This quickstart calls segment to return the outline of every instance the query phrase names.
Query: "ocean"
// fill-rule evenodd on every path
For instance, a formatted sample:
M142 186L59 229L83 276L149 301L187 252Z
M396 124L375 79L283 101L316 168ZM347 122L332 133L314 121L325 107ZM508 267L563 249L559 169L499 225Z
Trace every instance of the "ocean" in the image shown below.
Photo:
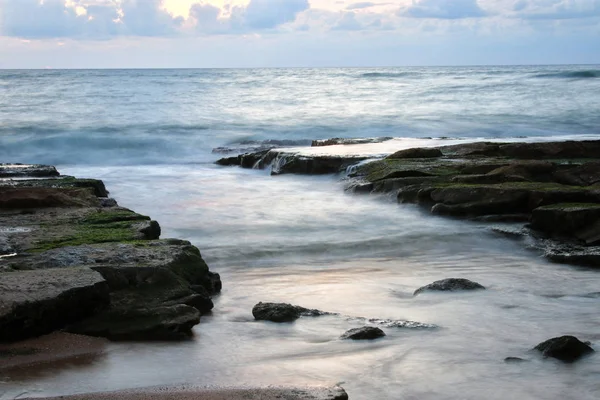
M224 290L215 300L215 310L195 328L196 339L185 343L111 344L106 354L94 360L0 376L0 398L54 395L182 383L206 385L268 385L341 384L353 399L596 399L600 397L600 361L596 356L572 365L539 360L526 352L543 340L566 333L600 343L597 318L600 278L597 271L552 264L522 245L492 233L489 224L432 217L413 205L398 205L388 196L357 196L344 193L340 176L270 176L267 171L220 167L213 163L224 155L215 148L243 149L274 141L308 152L311 140L331 138L395 137L397 142L426 145L473 139L536 140L600 138L600 66L562 66L185 70L0 70L0 161L55 164L63 174L102 179L119 203L160 221L164 237L186 238L199 247L211 270L221 273ZM304 318L293 324L278 325L253 322L251 307L259 301L281 301L338 313L346 317ZM337 339L346 330L361 325L355 317L401 319L439 325L437 330L388 329L388 338L370 343L350 343ZM412 292L422 285L447 277L467 277L490 288L474 295L412 297ZM530 358L530 363L505 364L507 356Z

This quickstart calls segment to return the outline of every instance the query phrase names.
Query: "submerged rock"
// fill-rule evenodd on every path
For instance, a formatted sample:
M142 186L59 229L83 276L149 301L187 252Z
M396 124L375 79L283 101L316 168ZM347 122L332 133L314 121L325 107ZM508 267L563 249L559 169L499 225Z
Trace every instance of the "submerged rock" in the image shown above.
M506 357L504 360L504 362L509 363L520 363L528 361L524 359L519 357Z
M341 339L360 340L372 340L380 338L386 336L385 332L379 328L370 326L366 326L364 327L351 329L344 333L341 337Z
M274 322L291 322L296 320L302 316L316 316L327 315L328 313L317 310L306 308L285 303L266 303L260 302L253 307L252 312L253 315L256 320L262 320Z
M573 362L586 355L594 352L594 350L587 344L572 336L563 336L550 339L537 345L534 349L540 351L544 357L549 357L558 359L565 362Z
M378 137L376 138L334 138L318 140L313 140L311 146L312 147L320 147L336 145L346 145L361 144L380 143L394 139L391 137Z
M414 293L415 296L421 293L429 291L466 291L481 290L485 290L485 287L478 283L471 281L467 279L459 278L447 278L449 279L440 280L427 285L417 289Z

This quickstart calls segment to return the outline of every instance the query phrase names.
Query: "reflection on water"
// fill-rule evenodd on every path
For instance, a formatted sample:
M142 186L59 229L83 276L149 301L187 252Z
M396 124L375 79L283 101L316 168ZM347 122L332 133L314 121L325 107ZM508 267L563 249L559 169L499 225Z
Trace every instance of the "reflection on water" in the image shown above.
M413 207L397 205L384 198L345 195L334 177L269 176L262 172L208 166L194 166L66 169L63 173L102 178L122 205L153 216L162 223L164 237L185 237L198 246L212 269L222 273L224 292L215 299L216 310L195 328L196 339L188 343L112 344L105 356L89 365L65 366L39 373L13 375L2 383L10 395L27 390L31 395L58 394L183 383L206 385L329 384L342 383L353 399L596 399L600 397L600 360L596 355L571 365L541 359L527 351L541 341L560 334L574 334L583 340L600 341L597 324L598 297L585 295L597 292L600 281L597 272L549 263L511 241L491 234L487 225L432 217ZM388 336L372 343L339 341L340 334L361 324L344 316L412 320L442 326L439 330L384 329ZM258 301L285 301L342 315L302 319L292 324L255 323L250 310ZM458 294L424 294L413 298L412 292L420 286L445 277L466 277L487 286L487 291ZM531 361L519 364L504 364L503 358L516 355Z

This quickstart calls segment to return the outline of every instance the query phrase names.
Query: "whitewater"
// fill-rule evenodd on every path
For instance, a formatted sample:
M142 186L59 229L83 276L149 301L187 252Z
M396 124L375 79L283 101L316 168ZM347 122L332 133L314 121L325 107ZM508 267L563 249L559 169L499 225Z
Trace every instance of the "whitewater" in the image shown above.
M233 153L274 141L297 152L337 152L377 156L405 146L434 146L481 138L496 141L586 139L600 136L600 66L569 66L184 70L62 70L0 71L0 161L55 164L63 174L102 179L119 203L160 221L164 236L186 239L198 246L211 269L221 274L224 286L212 315L203 318L193 341L182 343L144 343L112 344L102 358L0 375L0 398L34 397L183 383L206 385L342 385L353 399L596 399L600 397L600 360L594 356L572 365L534 359L522 364L505 364L503 358L521 354L548 337L569 334L600 343L597 319L600 279L597 271L550 263L521 244L495 234L488 224L431 217L412 205L399 205L386 196L356 196L344 193L340 176L269 176L267 171L220 167L213 163L230 149ZM361 325L356 319L327 317L278 326L254 322L250 310L258 301L281 301L357 317L411 320L441 326L440 330L389 330L387 339L370 343L349 343L338 339L342 332ZM448 277L464 277L484 284L490 290L475 294L412 297L412 292L422 285ZM310 149L311 140L336 137L357 138L395 137L379 145Z

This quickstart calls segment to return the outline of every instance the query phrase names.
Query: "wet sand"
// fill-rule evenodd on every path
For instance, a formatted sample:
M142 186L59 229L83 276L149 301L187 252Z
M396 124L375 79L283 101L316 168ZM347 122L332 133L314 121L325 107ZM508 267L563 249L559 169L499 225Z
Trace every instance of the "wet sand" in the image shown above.
M69 400L239 400L309 400L345 400L349 398L343 389L338 387L326 388L278 388L274 387L260 388L208 388L189 386L179 386L177 387L163 387L115 392L111 392L46 398L46 400L56 400L60 399Z
M90 337L60 332L56 332L49 335L9 344L0 344L0 371L3 370L57 363L62 361L92 357L102 354L106 346L109 342L105 339Z

